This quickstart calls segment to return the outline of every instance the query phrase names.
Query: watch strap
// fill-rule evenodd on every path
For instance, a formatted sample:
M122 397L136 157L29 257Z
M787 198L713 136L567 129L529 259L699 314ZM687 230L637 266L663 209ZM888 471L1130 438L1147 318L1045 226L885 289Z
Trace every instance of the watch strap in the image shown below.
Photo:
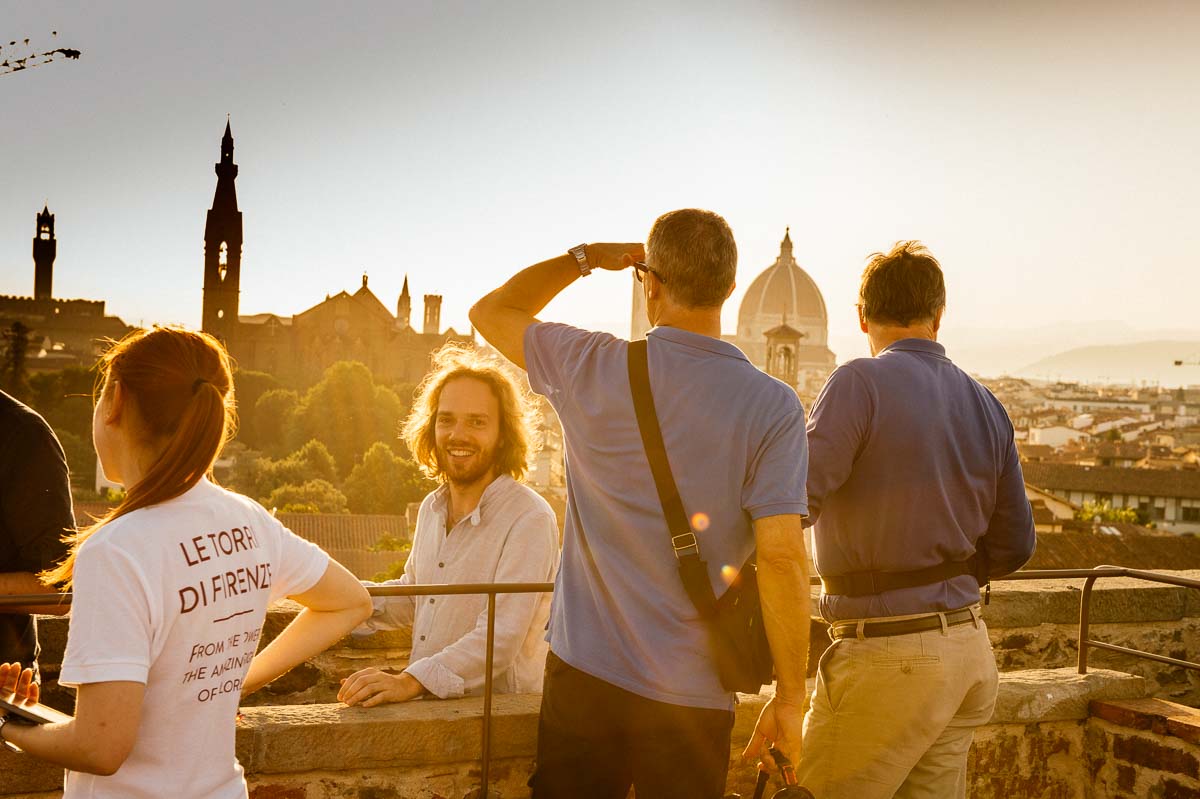
M10 715L6 714L0 714L0 741L6 749L17 754L22 753L22 750L14 744L8 741L4 736L4 731L6 727L11 721Z
M575 258L579 269L580 275L584 277L591 273L592 268L587 259L585 242L569 249L567 253Z

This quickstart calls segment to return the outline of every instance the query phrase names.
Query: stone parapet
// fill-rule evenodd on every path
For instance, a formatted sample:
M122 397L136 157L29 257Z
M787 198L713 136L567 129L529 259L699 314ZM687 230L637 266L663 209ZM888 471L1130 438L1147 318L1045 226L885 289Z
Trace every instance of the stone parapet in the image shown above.
M1091 601L1091 624L1130 623L1143 624L1200 617L1200 590L1153 583L1137 579L1120 577L1096 580ZM1000 628L1029 627L1047 623L1077 625L1079 621L1080 601L1084 579L1052 579L1048 580L1001 580L993 583L990 601L984 608L983 615L989 626ZM1200 580L1200 571L1166 571L1162 573Z
M478 784L482 726L482 699L476 698L440 701L426 700L365 710L337 705L246 707L237 730L237 754L247 773L252 799L421 799L465 797ZM992 722L979 731L971 762L972 796L981 799L1031 795L1086 796L1066 789L1083 781L1088 702L1140 698L1144 691L1143 679L1101 670L1082 676L1066 669L1002 674L1000 695ZM496 696L493 721L493 788L504 799L527 796L525 783L531 772L536 743L539 696ZM24 757L0 751L0 797L50 795L61 782L61 771ZM756 773L754 765L740 763L740 750L749 738L759 712L771 693L741 697L736 712L728 789L751 796ZM1005 787L1049 785L1054 793L1003 793Z
M1091 707L1089 773L1098 797L1139 796L1178 799L1200 797L1200 711L1155 698L1123 701L1093 701Z

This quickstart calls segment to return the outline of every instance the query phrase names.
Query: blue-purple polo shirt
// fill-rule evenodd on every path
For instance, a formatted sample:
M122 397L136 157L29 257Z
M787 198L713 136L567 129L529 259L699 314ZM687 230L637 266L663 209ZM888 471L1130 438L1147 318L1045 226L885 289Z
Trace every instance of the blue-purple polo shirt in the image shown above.
M1029 560L1035 547L1034 525L1008 414L994 395L947 359L943 346L927 339L905 339L888 346L875 357L852 360L834 371L814 404L808 426L810 465L808 480L810 519L814 520L814 559L818 573L831 576L863 571L910 571L970 558L979 548L990 558L992 575L1011 573ZM973 576L960 576L939 583L863 597L822 595L820 609L827 620L903 615L962 608L979 602L979 588Z
M628 342L608 334L542 322L528 327L524 346L530 385L551 402L563 425L568 496L562 557L548 632L551 650L569 665L648 699L692 707L731 709L733 695L722 688L709 649L704 625L682 587L662 510L637 426L627 371ZM717 595L725 591L722 569L734 574L754 551L752 518L807 513L805 489L807 454L803 409L793 389L756 369L735 346L717 339L669 327L657 327L648 334L648 357L652 392L673 474L688 515L706 517L696 526L700 549Z

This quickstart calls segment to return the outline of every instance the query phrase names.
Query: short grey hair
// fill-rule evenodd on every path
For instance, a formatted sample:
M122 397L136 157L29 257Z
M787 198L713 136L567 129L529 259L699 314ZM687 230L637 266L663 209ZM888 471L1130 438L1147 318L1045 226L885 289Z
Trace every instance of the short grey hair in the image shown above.
M647 241L647 256L649 265L661 278L667 292L677 303L690 308L719 308L727 298L734 284L737 261L737 249L731 229L724 218L714 212L698 209L681 209L664 214L655 221Z

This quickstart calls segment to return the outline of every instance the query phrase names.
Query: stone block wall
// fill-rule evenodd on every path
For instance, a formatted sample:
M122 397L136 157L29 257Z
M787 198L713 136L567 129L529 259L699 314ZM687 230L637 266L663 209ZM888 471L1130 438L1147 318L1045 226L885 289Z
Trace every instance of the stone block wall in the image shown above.
M442 701L427 700L366 710L335 705L313 705L246 708L238 727L237 754L247 772L253 799L466 799L478 785L482 722L481 698ZM1100 739L1089 733L1089 703L1140 698L1146 689L1142 678L1100 670L1081 677L1072 670L1033 670L1002 675L1000 695L992 722L978 732L969 765L969 796L973 799L1010 799L1014 797L1052 797L1056 799L1109 799L1090 792L1088 747ZM496 696L494 711L491 777L493 795L506 799L526 798L535 749L539 696ZM0 751L0 797L60 797L61 771L25 757ZM727 789L751 797L756 776L755 765L740 763L740 754L768 693L742 697L737 707ZM1190 752L1193 758L1200 748L1192 743Z
M1200 711L1163 700L1092 701L1088 737L1089 774L1096 792L1096 799L1106 799L1126 796L1153 797L1157 799L1193 799L1200 796Z
M1078 655L1078 623L1083 580L1034 580L994 582L990 604L982 610L1001 671L1075 666ZM1089 635L1091 639L1185 660L1200 660L1200 590L1155 584L1129 578L1098 579L1092 594ZM1117 670L1145 677L1151 695L1200 708L1200 671L1191 671L1128 655L1092 648L1088 659L1089 667ZM1199 571L1167 572L1199 580Z

